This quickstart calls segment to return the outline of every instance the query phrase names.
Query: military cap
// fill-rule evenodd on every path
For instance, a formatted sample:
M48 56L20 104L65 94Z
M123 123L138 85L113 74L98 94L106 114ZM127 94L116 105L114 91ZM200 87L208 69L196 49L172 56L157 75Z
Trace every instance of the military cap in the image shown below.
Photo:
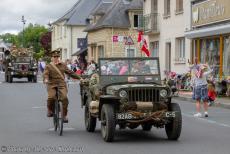
M52 57L57 56L61 57L60 56L60 52L62 51L58 50L55 50L51 52Z

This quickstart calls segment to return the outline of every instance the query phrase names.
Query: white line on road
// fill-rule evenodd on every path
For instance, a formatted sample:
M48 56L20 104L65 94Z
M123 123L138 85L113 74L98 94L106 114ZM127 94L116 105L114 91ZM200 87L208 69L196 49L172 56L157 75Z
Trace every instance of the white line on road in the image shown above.
M32 107L32 109L37 109L46 108L46 106L34 106L36 107Z
M64 127L63 130L66 131L71 130L75 130L75 128L69 127ZM49 128L48 131L54 131L54 128Z
M217 122L217 121L207 119L201 118L197 118L196 119L210 123L215 124L226 127L230 128L230 125L225 124ZM187 117L194 118L195 118L193 115L187 114L186 113L182 113L182 115Z

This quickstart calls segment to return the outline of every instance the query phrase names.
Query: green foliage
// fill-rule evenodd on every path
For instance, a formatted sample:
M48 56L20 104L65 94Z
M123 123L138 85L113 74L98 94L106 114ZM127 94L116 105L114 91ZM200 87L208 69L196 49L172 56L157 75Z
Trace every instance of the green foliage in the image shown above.
M33 49L35 53L34 55L36 59L38 59L44 56L44 50L47 50L47 48L49 49L51 45L50 46L51 41L51 37L47 37L46 39L42 39L46 41L42 41L45 42L45 47L42 43L41 45L41 38L47 35L48 33L48 29L41 25L35 24L31 24L31 23L26 27L24 28L24 32L23 30L16 35L8 33L1 35L0 34L0 39L2 39L7 43L12 43L12 44L17 46L18 47L24 47L26 48L33 47Z
M43 58L45 54L44 50L40 50L40 52L36 52L34 53L34 57L37 61L41 58Z
M32 46L34 50L36 53L41 51L42 47L40 43L41 36L45 33L49 32L48 31L48 29L43 26L35 24L36 25L30 24L29 23L28 27L25 28L23 32L22 30L18 35L19 40L20 44L24 44L22 45L27 48Z
M1 39L5 42L7 43L11 43L18 46L19 45L18 36L14 34L6 33L7 34L0 35L0 39Z

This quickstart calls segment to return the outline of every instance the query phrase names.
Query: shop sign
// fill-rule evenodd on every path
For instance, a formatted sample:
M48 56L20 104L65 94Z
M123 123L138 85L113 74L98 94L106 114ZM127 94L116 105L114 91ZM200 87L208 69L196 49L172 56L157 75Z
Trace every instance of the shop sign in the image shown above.
M210 24L228 20L230 20L230 1L228 0L208 0L206 1L192 5L192 27L195 27Z

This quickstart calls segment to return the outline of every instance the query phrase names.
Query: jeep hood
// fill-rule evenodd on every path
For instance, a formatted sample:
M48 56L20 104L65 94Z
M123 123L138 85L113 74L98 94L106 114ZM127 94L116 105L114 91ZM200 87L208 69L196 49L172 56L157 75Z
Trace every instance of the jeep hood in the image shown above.
M154 84L123 84L121 85L113 85L109 86L105 89L110 90L116 91L123 88L125 89L126 88L142 88L140 87L147 88L157 88L155 87L159 88L163 88L167 86L165 86Z

